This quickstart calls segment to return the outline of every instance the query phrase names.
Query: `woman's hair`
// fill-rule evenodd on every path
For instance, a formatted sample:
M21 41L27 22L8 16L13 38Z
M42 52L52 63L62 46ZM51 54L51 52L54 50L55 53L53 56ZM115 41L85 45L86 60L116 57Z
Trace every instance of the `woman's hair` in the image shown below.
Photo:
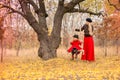
M92 19L90 18L86 18L86 21L91 23L92 21Z

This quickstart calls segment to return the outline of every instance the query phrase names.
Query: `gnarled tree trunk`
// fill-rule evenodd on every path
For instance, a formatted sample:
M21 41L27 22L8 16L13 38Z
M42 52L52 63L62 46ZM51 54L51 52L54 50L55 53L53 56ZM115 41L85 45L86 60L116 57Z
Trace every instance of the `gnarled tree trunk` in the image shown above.
M49 42L51 41L48 39L43 39L41 40L40 41L40 47L38 51L38 56L45 60L46 60L57 57L56 53L56 49L53 48Z
M39 40L40 44L40 47L38 51L38 56L41 57L41 58L46 60L57 57L56 50L57 52L57 49L59 46L61 42L61 37L60 33L61 35L61 30L62 20L64 13L64 8L62 7L58 7L57 11L55 15L54 20L53 30L50 37L49 35L48 37L48 35L41 38L42 37L38 36L38 39L41 39Z

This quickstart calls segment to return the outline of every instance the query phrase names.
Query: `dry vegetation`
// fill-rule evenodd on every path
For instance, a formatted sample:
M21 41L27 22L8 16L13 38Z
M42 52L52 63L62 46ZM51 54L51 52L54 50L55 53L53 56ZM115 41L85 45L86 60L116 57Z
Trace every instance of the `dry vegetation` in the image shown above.
M37 49L35 47L34 49L22 50L21 49L19 57L16 57L16 51L14 50L7 50L7 52L4 58L4 62L2 63L0 63L0 80L120 80L120 61L119 56L106 57L102 57L97 55L98 54L100 55L101 51L100 53L101 49L100 48L96 48L96 61L94 62L88 63L90 62L84 62L79 59L74 61L71 61L70 58L70 54L68 54L64 48L60 48L58 51L58 58L53 59L46 61L41 60L37 55L36 53ZM102 53L101 55L103 55Z

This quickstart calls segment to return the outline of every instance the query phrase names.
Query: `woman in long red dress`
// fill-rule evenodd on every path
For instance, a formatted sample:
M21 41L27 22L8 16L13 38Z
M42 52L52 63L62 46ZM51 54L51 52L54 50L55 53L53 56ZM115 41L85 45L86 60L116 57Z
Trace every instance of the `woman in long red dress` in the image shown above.
M81 58L81 60L94 61L95 60L94 53L94 47L93 34L93 26L91 25L92 21L91 18L87 18L86 21L85 25L81 28L81 31L84 31L84 43L83 50L84 48L84 53Z

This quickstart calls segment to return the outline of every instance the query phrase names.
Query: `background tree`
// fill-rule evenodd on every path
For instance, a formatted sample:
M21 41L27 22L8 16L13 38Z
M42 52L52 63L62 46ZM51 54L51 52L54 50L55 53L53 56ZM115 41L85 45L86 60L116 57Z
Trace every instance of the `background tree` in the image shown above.
M107 3L111 6L115 8L116 10L120 11L120 0L107 0Z
M119 18L119 11L120 5L119 0L105 0L104 3L105 17L103 19L102 23L99 23L99 26L96 31L96 35L97 39L101 40L98 42L101 43L104 48L105 57L106 56L108 55L108 46L112 45L113 46L115 42L116 46L116 54L118 54L119 40L119 24L118 26Z
M0 40L1 52L0 51L1 57L1 62L3 62L3 42L5 29L3 27L3 23L4 17L0 17Z
M116 52L117 56L119 52L118 53L119 48L118 50L119 46L120 32L120 28L119 30L120 26L119 24L118 26L118 24L120 20L120 12L117 11L115 12L110 16L106 19L110 21L109 24L109 26L111 30L109 34L110 34L110 41L111 39L114 43L115 41L116 48Z
M106 19L106 21L109 21L110 32L109 33L111 41L115 42L116 46L116 55L118 55L119 51L118 53L119 45L119 36L120 38L119 33L119 29L120 31L119 27L120 27L118 24L120 20L119 21L120 17L119 18L120 14L120 11L119 13L120 9L120 0L107 0L106 2L105 0L105 5L106 9L105 7L106 12L108 15Z

